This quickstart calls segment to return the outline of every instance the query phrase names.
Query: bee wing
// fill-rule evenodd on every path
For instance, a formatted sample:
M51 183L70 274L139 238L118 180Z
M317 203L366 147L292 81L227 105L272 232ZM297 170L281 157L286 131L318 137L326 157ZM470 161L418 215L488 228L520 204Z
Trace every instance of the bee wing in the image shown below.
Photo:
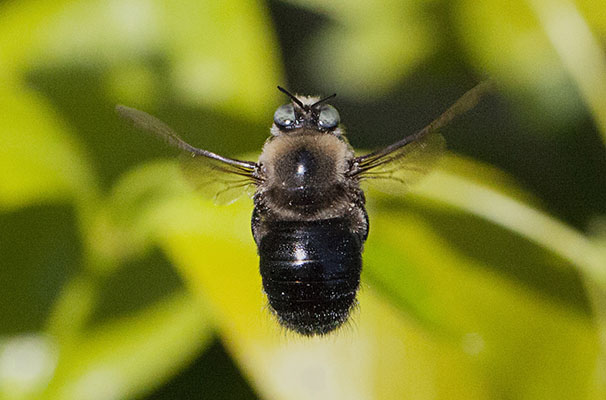
M239 170L234 170L232 166L226 165L222 162L192 153L184 153L180 158L180 165L183 175L192 187L204 195L212 197L216 205L225 205L230 204L238 199L245 193L251 193L258 181L254 176L244 173Z
M355 158L347 175L363 181L368 180L380 190L387 192L397 192L408 187L416 182L428 173L439 159L445 148L445 141L438 131L459 115L476 106L482 96L492 89L493 85L492 81L484 81L467 92L439 117L423 129L396 142L384 148Z
M194 147L182 140L168 125L156 118L142 111L118 104L116 111L120 116L130 122L138 129L151 133L164 140L169 144L183 151L181 166L186 178L195 188L200 189L204 193L214 195L215 202L223 204L232 202L249 188L259 184L261 179L257 174L257 164L249 161L243 161L221 156L212 152Z
M444 152L445 148L445 140L439 133L435 132L424 136L384 156L378 158L367 164L360 164L357 175L360 181L384 193L404 193L412 186L419 181L431 171Z

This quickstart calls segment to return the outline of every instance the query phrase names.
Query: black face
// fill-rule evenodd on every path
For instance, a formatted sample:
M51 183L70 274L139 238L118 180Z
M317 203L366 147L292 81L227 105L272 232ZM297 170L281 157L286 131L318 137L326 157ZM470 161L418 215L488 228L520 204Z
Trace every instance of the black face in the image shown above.
M277 87L283 92L293 99L293 103L283 105L278 108L274 115L274 121L280 130L285 131L306 127L324 132L333 130L340 124L340 117L338 111L332 105L322 103L336 95L334 94L310 105L306 105L299 99L282 88Z

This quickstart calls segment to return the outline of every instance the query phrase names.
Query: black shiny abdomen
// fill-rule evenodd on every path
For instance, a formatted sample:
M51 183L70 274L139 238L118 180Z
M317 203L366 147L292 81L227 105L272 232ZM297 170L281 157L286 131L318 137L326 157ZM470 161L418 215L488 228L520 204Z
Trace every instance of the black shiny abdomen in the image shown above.
M269 303L282 325L304 335L321 335L334 330L346 321L352 308L356 303L356 294L359 286L361 269L361 238L351 231L344 217L313 221L274 221L266 224L267 232L259 241L260 270Z

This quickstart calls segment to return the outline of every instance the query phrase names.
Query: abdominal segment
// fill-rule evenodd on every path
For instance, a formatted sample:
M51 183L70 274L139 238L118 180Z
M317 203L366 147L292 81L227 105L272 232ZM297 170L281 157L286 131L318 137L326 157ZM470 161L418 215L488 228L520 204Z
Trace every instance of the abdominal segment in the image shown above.
M282 325L301 334L310 336L326 334L336 329L348 319L351 309L356 305L356 294L360 283L362 241L359 235L352 232L344 218L334 218L312 221L274 221L267 225L267 232L259 242L260 268L264 287L271 308Z

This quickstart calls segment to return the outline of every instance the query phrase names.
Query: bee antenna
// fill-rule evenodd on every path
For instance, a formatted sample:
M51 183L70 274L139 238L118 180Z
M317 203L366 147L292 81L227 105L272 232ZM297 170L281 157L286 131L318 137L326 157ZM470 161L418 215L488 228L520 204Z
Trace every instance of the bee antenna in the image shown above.
M316 102L309 107L312 108L313 108L319 104L320 104L332 98L336 97L336 95L338 94L334 93L333 94L322 99Z
M278 90L279 90L291 98L295 103L301 107L301 108L306 109L306 106L294 95L289 92L285 89L279 86L277 86Z

